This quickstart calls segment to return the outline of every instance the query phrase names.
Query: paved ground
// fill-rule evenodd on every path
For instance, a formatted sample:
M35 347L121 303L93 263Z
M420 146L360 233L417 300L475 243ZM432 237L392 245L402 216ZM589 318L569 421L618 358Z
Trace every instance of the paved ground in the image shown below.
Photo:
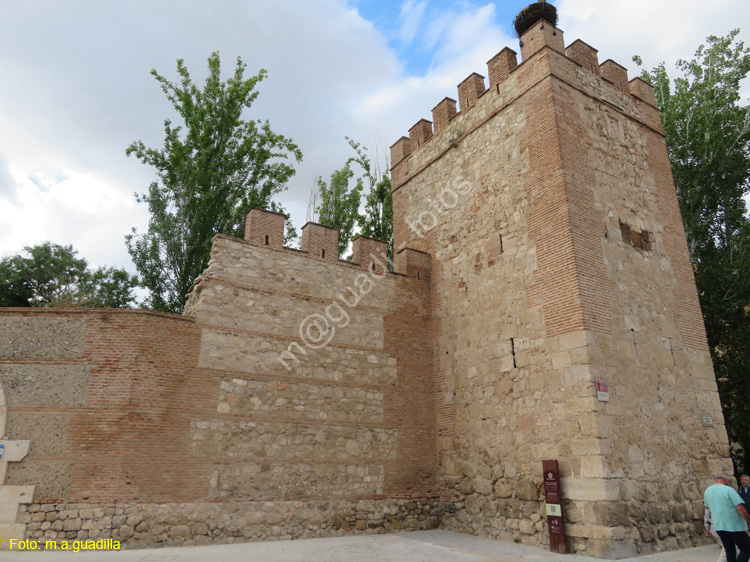
M505 562L531 560L542 562L591 562L595 559L569 555L558 555L536 548L473 537L445 531L422 531L418 532L383 535L364 535L348 537L210 546L131 550L112 552L0 552L0 561L38 562L79 561L125 562L359 562ZM631 562L716 562L720 547L711 545L703 547L627 559Z

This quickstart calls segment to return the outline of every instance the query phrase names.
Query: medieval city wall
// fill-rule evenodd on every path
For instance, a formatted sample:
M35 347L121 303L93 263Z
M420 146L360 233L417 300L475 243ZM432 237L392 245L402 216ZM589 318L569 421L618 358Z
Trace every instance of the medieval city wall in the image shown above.
M547 544L540 461L559 459L570 548L603 558L689 546L699 537L702 514L700 490L712 473L729 465L727 442L658 113L650 87L638 78L628 82L626 70L610 60L599 66L595 50L579 40L565 48L562 31L540 21L521 37L523 62L517 65L516 53L506 48L488 62L489 89L480 75L472 74L459 87L460 113L450 98L433 109L434 124L422 119L392 149L395 242L432 254L433 329L439 344L435 352L441 467L446 496L455 500L456 514L444 514L441 527L535 544ZM611 402L597 402L594 383L598 378L609 382ZM702 426L703 415L713 416L714 427Z
M0 420L14 452L0 461L0 492L14 500L0 510L0 543L13 533L43 540L113 538L127 546L202 544L440 527L535 545L547 545L542 460L559 460L568 550L609 559L688 546L703 541L701 491L713 472L729 469L728 444L659 117L651 87L611 60L599 64L596 50L579 40L565 46L562 31L541 20L521 36L522 61L507 47L488 62L489 84L476 72L458 86L458 102L447 97L392 147L395 268L386 272L385 244L362 236L354 239L352 261L338 260L338 231L312 222L303 227L301 251L283 247L284 215L256 209L248 213L244 240L217 234L208 267L191 289L184 316L127 310L0 310ZM596 380L609 383L609 402L597 400Z
M194 286L185 316L122 310L0 310L0 377L8 402L8 434L31 442L28 458L9 465L6 484L35 487L33 503L19 507L18 523L25 524L27 537L44 540L117 539L127 546L205 544L437 527L440 506L435 487L436 452L429 350L429 256L402 251L399 260L412 277L384 272L379 263L354 264L330 260L314 259L307 252L253 245L247 241L220 236L215 239L210 267ZM342 306L330 309L337 330L331 341L316 348L305 346L299 329L306 316L323 313L336 301ZM364 257L381 249L381 244L362 237L357 244ZM296 359L278 360L294 341L303 345ZM338 313L346 313L351 318L345 326Z

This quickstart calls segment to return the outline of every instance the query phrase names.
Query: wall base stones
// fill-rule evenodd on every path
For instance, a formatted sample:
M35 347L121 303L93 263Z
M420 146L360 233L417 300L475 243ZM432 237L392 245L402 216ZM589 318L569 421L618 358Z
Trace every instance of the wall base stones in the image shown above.
M685 479L668 485L653 481L609 481L608 485L616 496L622 487L624 500L606 499L564 499L563 505L568 552L608 559L616 559L712 544L713 540L705 537L700 482ZM441 529L548 549L549 543L541 476L535 475L521 475L513 479L506 477L484 479L480 477L455 479L447 488L453 501L441 505ZM563 495L567 490L576 496L572 482L563 480Z
M442 506L437 498L417 499L310 502L274 502L147 504L33 504L21 507L19 522L26 524L27 538L38 541L41 549L46 541L58 542L107 539L119 540L122 548L138 548L168 546L194 546L269 540L286 540L433 529L438 527Z

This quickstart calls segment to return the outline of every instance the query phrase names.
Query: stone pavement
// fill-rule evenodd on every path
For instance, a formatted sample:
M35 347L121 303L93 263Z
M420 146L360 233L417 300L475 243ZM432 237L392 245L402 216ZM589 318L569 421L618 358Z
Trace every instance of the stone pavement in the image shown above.
M261 542L211 546L129 550L110 552L0 552L0 561L37 562L99 561L106 562L346 562L506 562L532 560L540 562L592 562L597 559L578 556L554 554L537 548L479 538L446 531L437 530L395 534L369 535L289 541ZM630 562L715 562L719 553L719 546L712 545L627 559Z

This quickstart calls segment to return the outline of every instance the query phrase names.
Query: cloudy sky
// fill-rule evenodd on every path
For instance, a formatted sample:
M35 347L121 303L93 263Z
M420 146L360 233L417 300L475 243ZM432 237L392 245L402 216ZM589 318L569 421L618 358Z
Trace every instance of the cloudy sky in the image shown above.
M247 117L268 119L274 131L292 138L305 155L289 188L280 198L299 229L305 222L310 189L316 175L327 176L352 154L343 137L350 136L381 154L420 118L430 118L431 108L445 96L456 97L456 85L474 71L486 76L486 61L506 45L519 50L510 25L515 14L529 2L494 3L470 0L211 0L132 0L128 2L94 0L0 0L0 256L19 253L23 247L47 240L72 245L94 266L115 265L134 271L123 238L133 226L143 232L149 219L146 207L135 202L133 193L145 190L154 177L152 170L124 154L127 146L137 138L154 147L162 146L163 120L172 110L149 71L153 68L174 81L176 60L183 57L194 78L202 82L208 55L219 49L227 76L239 55L248 66L248 75L264 67L270 75L260 86L260 96ZM734 26L742 29L741 37L750 44L750 11L745 0L696 1L638 0L611 3L598 0L557 0L566 45L579 37L599 50L600 62L610 58L629 68L631 78L638 73L630 57L639 53L649 68L662 60L671 66L677 58L689 58L707 35L725 35Z

